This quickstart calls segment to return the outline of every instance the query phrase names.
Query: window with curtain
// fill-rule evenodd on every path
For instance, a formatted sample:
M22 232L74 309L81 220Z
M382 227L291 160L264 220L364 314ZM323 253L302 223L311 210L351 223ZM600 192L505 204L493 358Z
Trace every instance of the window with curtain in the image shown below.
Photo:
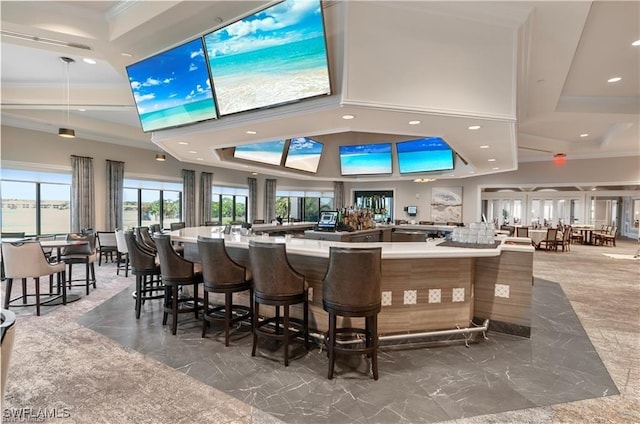
M61 173L15 170L4 168L1 173L0 188L2 195L2 209L1 232L24 232L28 235L66 233L70 231L71 173Z
M124 170L124 162L106 160L106 189L107 201L106 222L105 229L108 231L114 231L115 229L122 228L123 222L123 192Z
M249 193L248 188L220 186L212 186L212 213L211 220L220 222L223 225L235 222L247 222L247 205Z
M131 179L124 179L123 199L123 228L130 228L141 226L147 226L151 224L160 224L162 228L169 228L171 222L182 222L182 184L174 182Z
M320 212L327 210L335 210L333 191L319 191L277 190L275 206L276 210L276 215L282 217L285 222L295 222L299 221L314 222L318 220Z
M71 232L78 232L91 229L95 229L95 193L93 163L93 158L71 155Z

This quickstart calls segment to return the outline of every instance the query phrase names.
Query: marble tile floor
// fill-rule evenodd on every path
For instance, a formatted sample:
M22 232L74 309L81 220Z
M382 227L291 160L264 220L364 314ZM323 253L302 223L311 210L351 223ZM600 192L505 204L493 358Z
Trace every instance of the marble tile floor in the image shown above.
M17 310L25 330L17 338L3 410L25 407L70 407L69 422L278 422L400 422L407 423L448 421L459 423L496 422L640 422L638 403L639 384L638 319L640 262L605 257L603 253L634 254L638 244L623 241L616 247L573 246L571 253L535 252L535 320L532 340L490 333L488 340L477 344L403 350L384 350L380 355L380 380L376 382L342 364L334 381L326 380L326 354L315 349L292 361L288 369L281 364L281 350L270 352L270 346L260 348L258 357L250 358L250 338L244 328L232 340L233 346L225 349L212 328L205 339L200 338L200 322L181 316L177 337L161 324L159 302L148 302L140 321L135 321L131 296L133 279L115 278L115 265L98 267L99 287L87 297L65 307L46 307L42 317L31 316L28 310ZM367 363L349 364L366 370Z

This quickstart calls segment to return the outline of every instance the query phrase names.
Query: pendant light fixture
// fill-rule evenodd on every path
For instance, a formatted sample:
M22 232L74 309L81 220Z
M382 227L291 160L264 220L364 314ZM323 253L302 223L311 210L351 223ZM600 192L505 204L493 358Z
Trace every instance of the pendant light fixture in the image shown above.
M74 59L67 57L60 57L60 59L63 63L66 69L66 87L65 100L66 106L66 128L61 127L58 131L58 136L66 138L75 138L75 133L74 129L69 128L69 102L70 104L69 87L70 84L69 79L69 65L72 63L76 63Z

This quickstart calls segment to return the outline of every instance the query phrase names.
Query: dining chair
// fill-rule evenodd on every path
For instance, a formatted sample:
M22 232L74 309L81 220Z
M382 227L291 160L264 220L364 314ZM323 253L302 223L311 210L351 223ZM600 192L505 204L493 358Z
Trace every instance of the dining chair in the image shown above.
M541 240L538 245L538 249L542 249L544 244L544 250L553 250L557 251L557 241L558 228L547 228L547 233L545 239Z

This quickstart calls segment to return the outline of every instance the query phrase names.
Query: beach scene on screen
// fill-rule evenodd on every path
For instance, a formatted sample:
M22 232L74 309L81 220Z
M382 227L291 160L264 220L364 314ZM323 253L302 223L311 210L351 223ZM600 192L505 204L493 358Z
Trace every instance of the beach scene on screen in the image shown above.
M311 139L304 137L291 139L285 163L285 167L315 173L318 167L322 152L323 144Z
M274 165L280 165L284 149L285 140L279 140L277 141L263 142L236 146L234 152L234 158L247 160Z
M392 174L391 144L372 144L370 145L362 145L340 146L340 155L341 171L342 175Z
M321 6L319 0L287 0L213 32L204 37L220 114L225 115L284 103L330 93L329 74Z
M216 118L216 110L203 47L201 39L197 39L127 67L127 71L143 131L150 131L192 123L210 119Z
M399 173L426 172L440 170L448 170L453 169L454 165L453 160L453 154L451 149L442 138L436 137L426 138L395 143L398 157Z

